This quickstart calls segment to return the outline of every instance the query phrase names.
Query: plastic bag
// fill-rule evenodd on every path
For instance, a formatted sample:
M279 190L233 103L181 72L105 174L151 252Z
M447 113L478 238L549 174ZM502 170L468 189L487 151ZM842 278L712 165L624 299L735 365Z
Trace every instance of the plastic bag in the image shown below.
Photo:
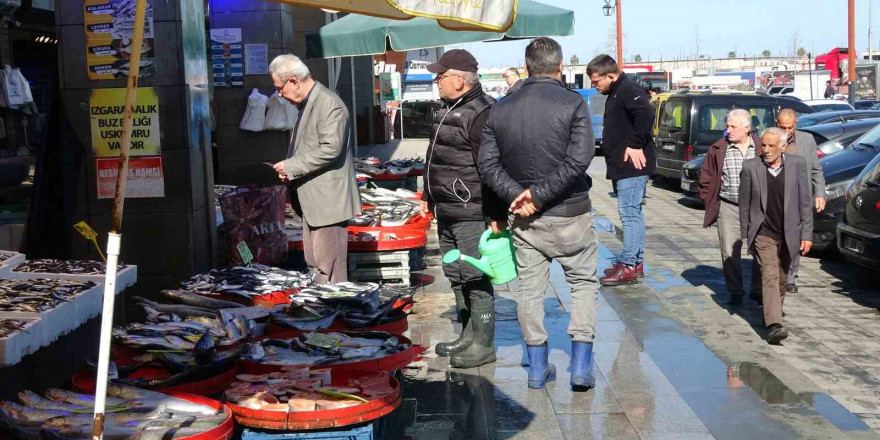
M228 237L229 248L228 253L231 262L238 265L243 263L238 246L241 242L245 243L253 256L253 263L270 265L286 261L288 249L285 231L285 214L286 188L280 185L270 186L240 186L236 191L228 193L220 197L219 201L224 222L223 227Z
M17 108L25 103L23 91L17 75L10 65L5 65L3 71L4 71L2 87L7 101L10 108Z
M240 123L240 129L250 131L258 132L264 129L268 97L260 93L258 89L254 88L248 99L247 109Z
M269 100L267 106L267 113L264 128L266 130L274 130L285 131L292 130L295 122L295 118L292 123L289 117L290 113L288 107L295 109L295 107L286 100L277 94L274 94Z

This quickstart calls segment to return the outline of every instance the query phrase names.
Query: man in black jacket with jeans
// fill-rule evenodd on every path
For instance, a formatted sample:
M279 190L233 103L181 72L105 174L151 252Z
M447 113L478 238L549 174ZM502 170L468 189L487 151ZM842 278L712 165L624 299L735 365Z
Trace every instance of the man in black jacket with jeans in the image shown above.
M617 195L619 213L623 227L623 249L614 266L606 271L605 276L599 281L604 285L617 285L634 283L644 276L643 262L646 228L642 207L649 177L654 173L656 165L656 153L652 137L652 130L655 113L644 88L620 71L614 59L604 54L596 57L587 65L587 73L590 77L592 85L602 94L608 96L605 106L603 137L603 146L607 168L607 178L613 181Z
M466 50L455 49L445 53L438 62L426 66L430 72L437 74L435 80L444 105L436 114L432 134L432 142L428 148L423 198L420 206L423 216L432 210L438 222L438 234L440 249L443 254L453 249L459 249L464 255L479 255L478 242L488 223L496 232L507 228L506 209L482 183L476 164L483 133L482 129L494 100L483 92L479 81L477 60ZM450 282L455 296L462 332L456 340L437 344L435 351L439 356L451 356L450 363L453 367L471 368L495 361L494 340L494 293L491 283L483 273L463 261L443 265L444 273Z
M518 320L526 343L529 360L528 387L541 389L555 375L555 366L548 363L547 333L544 327L544 293L547 287L551 261L555 259L561 264L570 287L573 303L568 333L572 337L571 384L578 391L594 387L595 379L591 370L598 284L596 279L597 235L593 229L589 193L591 182L586 173L595 151L589 107L580 95L567 89L561 81L562 51L558 42L548 38L537 38L527 46L525 56L528 77L517 92L495 104L486 123L478 165L484 181L509 207L520 284L517 292Z

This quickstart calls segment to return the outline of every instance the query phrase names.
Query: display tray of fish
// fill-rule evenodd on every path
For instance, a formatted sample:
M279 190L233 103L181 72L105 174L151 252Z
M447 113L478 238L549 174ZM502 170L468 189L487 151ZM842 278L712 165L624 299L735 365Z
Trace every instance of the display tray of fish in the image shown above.
M35 324L39 319L21 318L10 318L0 317L0 339L3 339L15 334L22 332L28 332L27 328Z
M253 264L245 266L229 266L212 270L207 273L195 275L190 279L181 283L180 289L201 294L218 296L223 294L235 296L250 300L263 295L303 288L311 285L311 278L308 274L294 271L290 271L258 264Z
M347 282L330 285L315 285L290 295L291 303L283 313L272 313L271 325L302 331L314 331L326 329L362 329L394 323L406 319L413 306L413 294L411 290L401 289L369 283L362 284Z
M315 429L345 426L376 419L389 413L398 407L401 401L400 386L396 379L387 373L356 369L338 368L333 369L300 367L286 367L281 371L261 375L238 374L236 380L224 394L224 398L239 424L267 429L286 430Z
M405 225L413 220L413 218L420 215L419 207L417 203L413 203L406 201L390 204L384 204L365 209L359 214L355 215L348 223L351 226L370 226L397 227Z
M182 394L170 395L124 385L112 384L108 386L106 403L107 407L103 436L104 440L169 440L184 439L198 435L205 435L199 438L229 438L223 435L232 430L232 414L226 406L207 398ZM81 440L92 439L93 416L95 401L94 395L76 393L66 390L49 388L43 396L28 390L18 393L19 402L0 401L0 438L19 440Z
M288 339L266 339L250 344L240 366L242 372L260 374L278 371L284 366L344 366L352 368L368 368L377 371L389 371L402 368L410 363L414 357L411 341L405 337L379 331L367 331L361 332L343 331L326 333L310 332Z
M106 263L98 261L82 260L42 259L25 261L14 268L12 272L27 273L41 273L64 274L87 275L104 275L106 270ZM124 263L119 263L118 270L120 271L127 267Z
M95 287L95 283L89 281L85 282L37 278L35 279L0 279L0 311L13 312L44 312L52 309L61 303L70 302L79 294Z

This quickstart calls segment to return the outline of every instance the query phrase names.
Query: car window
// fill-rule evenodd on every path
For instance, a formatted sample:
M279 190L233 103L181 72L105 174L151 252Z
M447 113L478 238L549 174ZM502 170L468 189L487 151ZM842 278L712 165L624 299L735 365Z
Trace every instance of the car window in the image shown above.
M711 143L716 141L721 138L726 126L726 117L732 106L721 104L708 104L701 107L698 114L697 129L697 138L699 143ZM764 129L773 125L773 112L771 106L755 105L750 106L738 106L738 108L743 108L751 113L752 125L752 129L760 133Z
M591 115L604 117L605 109L605 104L607 99L607 95L598 94L590 96L589 102Z
M661 106L660 128L670 131L684 131L687 121L689 101L685 100L667 100L665 104Z
M845 110L851 110L848 104L837 104L833 103L831 104L820 104L810 105L818 112L834 111Z

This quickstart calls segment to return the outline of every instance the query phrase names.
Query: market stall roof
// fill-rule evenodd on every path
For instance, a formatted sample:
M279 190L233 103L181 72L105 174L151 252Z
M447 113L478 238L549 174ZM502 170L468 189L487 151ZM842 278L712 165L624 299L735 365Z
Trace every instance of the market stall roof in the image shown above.
M446 29L457 31L467 30L479 31L505 32L513 25L517 12L517 2L522 4L523 0L463 0L448 1L400 0L362 0L343 2L336 0L270 0L300 6L320 8L326 10L339 11L397 20L408 20L418 16L429 19Z
M518 8L513 25L505 32L449 31L435 20L420 18L404 21L354 14L349 15L323 27L317 32L307 34L307 57L312 58L330 58L352 56L384 54L386 50L403 51L472 42L533 38L544 36L565 36L572 35L574 31L574 15L572 11L555 7L530 0L518 0Z

